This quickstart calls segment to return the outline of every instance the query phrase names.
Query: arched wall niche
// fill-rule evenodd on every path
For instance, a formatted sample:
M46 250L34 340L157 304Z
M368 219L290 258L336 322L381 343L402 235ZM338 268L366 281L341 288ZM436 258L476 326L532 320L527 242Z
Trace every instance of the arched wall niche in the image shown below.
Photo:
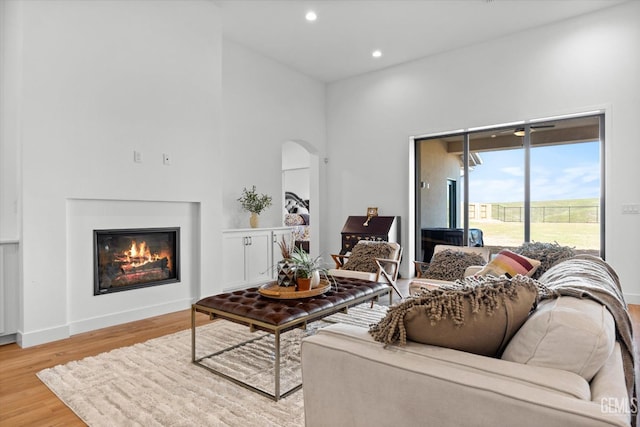
M286 203L285 193L289 191L294 193L303 199L309 201L309 251L314 257L319 254L320 217L319 165L319 157L317 149L308 141L300 140L289 140L282 143L282 201ZM283 214L283 225L286 211L285 206L282 206Z

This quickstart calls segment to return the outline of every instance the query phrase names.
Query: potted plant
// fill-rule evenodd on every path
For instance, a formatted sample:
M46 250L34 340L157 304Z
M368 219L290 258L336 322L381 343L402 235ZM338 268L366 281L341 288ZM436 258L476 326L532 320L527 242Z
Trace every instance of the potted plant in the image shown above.
M282 258L277 264L277 281L279 286L295 286L295 264L292 258L295 246L295 238L291 233L289 240L286 240L283 234L281 241L277 243L279 245Z
M272 202L272 197L265 194L258 195L255 184L251 189L243 188L243 193L241 197L237 199L241 204L243 209L251 213L250 224L252 228L258 228L258 216L262 211L271 206Z
M320 283L320 276L323 275L327 278L327 269L324 267L322 258L320 256L313 258L305 251L299 247L295 247L291 258L294 264L296 281L299 291L307 291Z

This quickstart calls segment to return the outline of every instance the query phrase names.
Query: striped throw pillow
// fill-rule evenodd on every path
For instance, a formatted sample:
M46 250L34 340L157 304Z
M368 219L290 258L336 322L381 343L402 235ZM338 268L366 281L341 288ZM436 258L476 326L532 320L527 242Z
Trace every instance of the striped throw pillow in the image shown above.
M482 276L490 275L495 276L504 276L511 278L519 274L531 277L541 263L540 261L520 255L508 250L502 250L498 255L487 264L477 275Z

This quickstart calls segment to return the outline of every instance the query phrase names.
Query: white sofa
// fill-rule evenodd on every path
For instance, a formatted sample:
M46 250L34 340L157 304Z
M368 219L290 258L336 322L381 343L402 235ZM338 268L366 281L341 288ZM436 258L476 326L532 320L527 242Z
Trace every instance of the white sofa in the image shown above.
M373 339L365 328L341 324L333 325L302 341L302 365L306 427L333 426L530 426L535 427L600 426L630 426L630 404L625 383L620 344L611 338L610 348L601 360L595 360L591 355L601 343L602 336L611 337L611 320L607 318L608 311L593 301L588 302L586 323L601 324L604 336L585 329L579 333L561 316L554 317L559 327L542 343L540 333L546 336L548 331L534 328L531 316L510 342L530 343L534 351L542 350L552 353L534 354L530 358L538 358L538 366L468 353L451 349L411 342L405 346L391 345L386 347ZM560 358L561 368L546 367L544 358L557 353L547 347L567 341L556 334L565 332L577 340L573 351ZM585 311L579 306L588 301L570 297L561 297L582 316ZM573 365L591 363L586 379L582 368L576 373ZM587 334L595 334L592 349L583 346ZM513 359L518 359L517 351L507 347L506 352L516 353ZM562 305L548 299L549 304Z

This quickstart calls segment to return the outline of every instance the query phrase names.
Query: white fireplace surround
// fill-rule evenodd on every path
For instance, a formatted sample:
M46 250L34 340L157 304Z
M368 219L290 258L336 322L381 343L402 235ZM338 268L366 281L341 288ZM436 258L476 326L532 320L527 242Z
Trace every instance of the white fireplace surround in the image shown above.
M195 297L200 294L198 275L200 235L200 204L189 202L71 199L67 201L67 243L66 247L67 271L67 314L69 331L71 335L188 308ZM181 275L180 282L97 296L93 296L93 229L153 228L154 227L180 227L180 245Z

